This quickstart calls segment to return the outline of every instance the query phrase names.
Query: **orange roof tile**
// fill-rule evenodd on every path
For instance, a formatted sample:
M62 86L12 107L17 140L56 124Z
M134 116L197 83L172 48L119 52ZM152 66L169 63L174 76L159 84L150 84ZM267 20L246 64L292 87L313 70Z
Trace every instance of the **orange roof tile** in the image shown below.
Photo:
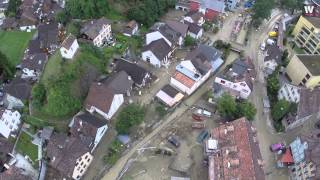
M176 70L174 77L173 75L174 79L175 79L187 87L190 88L195 84L195 81L183 74L177 71Z

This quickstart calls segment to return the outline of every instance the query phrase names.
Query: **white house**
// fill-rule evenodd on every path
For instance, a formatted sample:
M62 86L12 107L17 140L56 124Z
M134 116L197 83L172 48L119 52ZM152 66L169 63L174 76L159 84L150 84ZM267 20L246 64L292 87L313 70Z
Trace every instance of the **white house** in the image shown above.
M202 26L205 22L204 14L201 13L196 11L190 11L183 17L183 21L191 23L194 23L200 26Z
M170 107L172 107L178 103L183 99L184 95L174 88L173 87L169 85L165 85L161 90L160 89L156 95L157 98L166 105Z
M246 82L247 81L235 82L229 81L225 79L220 77L216 77L214 82L220 85L224 90L224 92L226 92L231 95L236 97L240 97L244 99L246 99L250 96L251 92L251 88L250 87Z
M124 29L123 32L124 35L130 37L137 34L138 32L138 27L139 29L138 23L134 20L133 20L129 22Z
M58 133L54 133L51 137L47 146L47 156L49 160L49 166L57 170L62 179L69 179L80 180L86 171L89 167L93 159L93 155L90 153L89 142L85 141L85 137L77 136L69 136L66 134Z
M296 86L286 83L285 84L284 83L280 89L279 89L278 93L278 97L279 99L283 99L289 102L299 103L298 102L300 101L300 93L301 87Z
M20 117L21 119L21 114L17 111L10 110L6 109L0 109L0 134L6 138L10 138L9 137L11 134L19 129L19 126L21 122Z
M170 85L180 90L180 91L189 95L191 94L211 76L212 72L214 72L223 64L223 60L221 58L221 53L217 50L211 47L203 45L200 45L198 48L188 54L185 61L182 62L176 66L176 70L174 74L170 80Z
M215 96L219 96L223 94L223 93L227 93L233 96L238 98L247 99L250 95L253 89L253 82L255 79L256 73L254 67L250 58L245 58L247 59L239 59L235 60L230 69L223 74L223 75L216 77L214 82L213 89Z
M93 152L101 140L101 139L107 131L108 127L106 121L98 118L89 113L85 112L79 112L72 120L70 124L70 131L74 136L81 135L89 138L93 140L92 141L89 145L90 149L91 149L91 153Z
M194 23L187 23L188 25L188 32L187 34L193 38L196 39L200 39L202 37L203 33L203 28L200 26Z
M156 67L167 66L171 63L170 62L169 59L172 53L172 49L171 48L166 42L164 39L160 39L153 41L149 44L143 47L142 52L142 60L146 61L147 62Z
M88 95L85 101L85 107L88 112L93 113L97 113L104 117L104 118L108 120L112 118L112 117L124 102L124 95L129 94L132 88L133 82L126 72L122 71L114 75L101 82L96 82L91 85Z
M77 41L76 37L70 34L69 34L67 38L65 39L61 45L60 50L60 52L63 58L70 59L72 59L76 53L79 47L79 45Z
M99 18L101 19L93 20L92 20L86 23L80 31L84 38L91 40L95 46L100 47L104 45L104 43L109 41L112 37L111 22L108 20L104 18Z

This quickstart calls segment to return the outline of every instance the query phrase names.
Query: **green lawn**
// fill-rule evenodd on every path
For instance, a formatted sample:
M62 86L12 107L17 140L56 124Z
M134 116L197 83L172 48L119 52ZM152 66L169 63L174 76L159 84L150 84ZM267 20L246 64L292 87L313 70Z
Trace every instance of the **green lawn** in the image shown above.
M25 50L27 46L30 39L32 38L33 34L33 33L17 31L0 31L0 51L2 51L14 65L15 65L19 64Z
M22 132L19 138L16 148L16 150L24 155L27 155L34 163L38 158L38 147L35 145L31 143L32 139L29 135L24 132Z
M41 82L42 82L46 85L49 80L55 77L59 74L61 70L61 66L62 58L60 52L61 51L56 51L55 54L50 57L47 63L44 71L42 75Z

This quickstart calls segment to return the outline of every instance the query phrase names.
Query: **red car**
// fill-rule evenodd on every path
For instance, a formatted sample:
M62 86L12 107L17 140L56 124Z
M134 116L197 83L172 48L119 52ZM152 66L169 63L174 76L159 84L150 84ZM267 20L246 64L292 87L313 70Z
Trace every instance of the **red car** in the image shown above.
M194 114L193 113L192 117L194 120L199 121L203 121L204 119L204 117Z

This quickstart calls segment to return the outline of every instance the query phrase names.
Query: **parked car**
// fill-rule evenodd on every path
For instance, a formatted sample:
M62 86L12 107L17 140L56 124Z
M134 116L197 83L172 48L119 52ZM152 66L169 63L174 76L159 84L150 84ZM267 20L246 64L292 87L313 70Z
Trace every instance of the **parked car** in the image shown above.
M194 113L194 114L202 116L211 117L211 115L212 113L204 109L199 109L201 108L197 109Z
M284 144L285 143L277 143L270 145L270 150L273 152L277 152L281 150L284 150L286 148Z
M199 121L203 121L204 119L204 117L194 114L193 113L192 117L194 120Z
M200 143L201 143L209 136L209 132L206 130L202 130L204 131L201 131L197 138L197 142Z
M173 136L169 136L168 138L168 142L175 146L175 147L179 147L180 145L180 143L177 138Z
M193 122L192 124L192 128L195 129L203 129L205 126L205 124L201 122Z

